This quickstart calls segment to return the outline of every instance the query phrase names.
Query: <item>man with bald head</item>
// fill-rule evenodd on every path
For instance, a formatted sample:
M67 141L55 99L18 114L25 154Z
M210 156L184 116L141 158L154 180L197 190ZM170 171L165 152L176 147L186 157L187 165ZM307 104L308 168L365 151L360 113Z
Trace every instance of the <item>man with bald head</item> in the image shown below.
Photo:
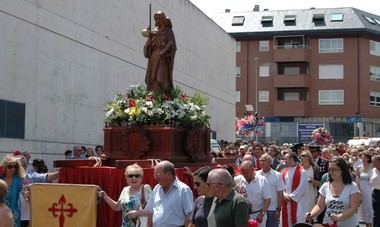
M210 193L216 198L213 203L208 217L208 227L218 227L222 226L235 227L248 227L249 212L249 208L247 200L242 196L238 193L233 190L233 179L227 170L220 168L211 171L208 175L207 183L209 186Z
M266 213L270 204L271 200L271 196L268 182L266 178L262 176L255 173L254 168L252 161L248 160L241 163L241 174L235 177L234 179L236 186L236 190L246 197L250 204L250 218L254 219L260 223L260 227L266 227Z
M163 161L154 166L154 176L158 183L154 188L145 209L151 213L150 222L153 223L153 227L177 227L188 226L193 208L193 194L190 188L185 184L177 179L176 176L174 164L168 161Z

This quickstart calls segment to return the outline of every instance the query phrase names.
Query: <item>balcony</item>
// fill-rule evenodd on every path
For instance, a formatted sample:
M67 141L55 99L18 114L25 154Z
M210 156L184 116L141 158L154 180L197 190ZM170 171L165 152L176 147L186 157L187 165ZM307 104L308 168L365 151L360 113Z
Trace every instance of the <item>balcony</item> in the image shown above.
M290 46L284 45L279 45L275 47L273 51L273 60L276 62L310 62L311 50L308 46L304 45L294 45Z
M309 87L310 76L309 76L305 74L300 74L296 75L275 75L273 78L273 86L277 88L300 87Z
M300 101L288 101L278 100L274 102L273 107L273 114L274 116L283 117L301 117L308 116L309 114L309 102L304 100Z

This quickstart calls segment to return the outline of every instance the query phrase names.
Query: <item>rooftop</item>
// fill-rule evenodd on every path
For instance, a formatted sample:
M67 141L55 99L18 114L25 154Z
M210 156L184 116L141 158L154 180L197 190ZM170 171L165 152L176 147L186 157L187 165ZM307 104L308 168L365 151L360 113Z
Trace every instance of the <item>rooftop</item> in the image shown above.
M223 28L228 33L237 38L244 38L271 35L287 35L303 33L316 33L320 34L324 33L349 32L367 32L380 35L380 16L365 12L355 8L332 8L285 10L263 11L229 12L214 15L213 20Z

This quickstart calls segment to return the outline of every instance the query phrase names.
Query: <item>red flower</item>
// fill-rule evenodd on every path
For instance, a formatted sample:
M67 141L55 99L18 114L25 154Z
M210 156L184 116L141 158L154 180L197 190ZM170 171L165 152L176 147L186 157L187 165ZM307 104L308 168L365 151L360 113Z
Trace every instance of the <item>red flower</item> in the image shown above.
M134 99L130 99L128 100L129 106L130 107L136 107L136 101Z

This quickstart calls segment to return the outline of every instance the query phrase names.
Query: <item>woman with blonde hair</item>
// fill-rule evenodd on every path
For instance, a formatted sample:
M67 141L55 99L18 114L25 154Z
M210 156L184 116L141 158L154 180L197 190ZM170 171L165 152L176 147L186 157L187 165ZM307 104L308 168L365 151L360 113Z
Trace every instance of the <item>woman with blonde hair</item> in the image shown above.
M306 175L307 175L308 182L306 186L305 195L304 193L305 198L309 198L305 200L301 200L305 202L306 203L301 205L305 210L305 212L310 210L314 207L318 194L317 189L319 186L320 182L320 176L318 167L315 165L313 156L309 150L306 150L302 151L300 156L301 160L301 165L304 170Z
M146 221L148 219L143 217L149 216L149 212L143 210L152 192L150 185L142 185L143 174L143 170L138 164L128 165L125 171L125 175L128 186L124 187L117 201L115 201L110 197L109 197L105 191L101 190L99 193L99 197L104 199L104 200L113 210L118 211L122 210L122 227L129 227L146 226L148 223L141 223Z
M22 189L23 180L25 176L25 170L21 165L17 158L12 155L7 155L3 158L2 163L3 169L3 173L0 177L2 179L7 183L8 187L7 195L5 198L5 203L11 210L13 214L14 227L20 227L20 218L19 199L19 195Z

